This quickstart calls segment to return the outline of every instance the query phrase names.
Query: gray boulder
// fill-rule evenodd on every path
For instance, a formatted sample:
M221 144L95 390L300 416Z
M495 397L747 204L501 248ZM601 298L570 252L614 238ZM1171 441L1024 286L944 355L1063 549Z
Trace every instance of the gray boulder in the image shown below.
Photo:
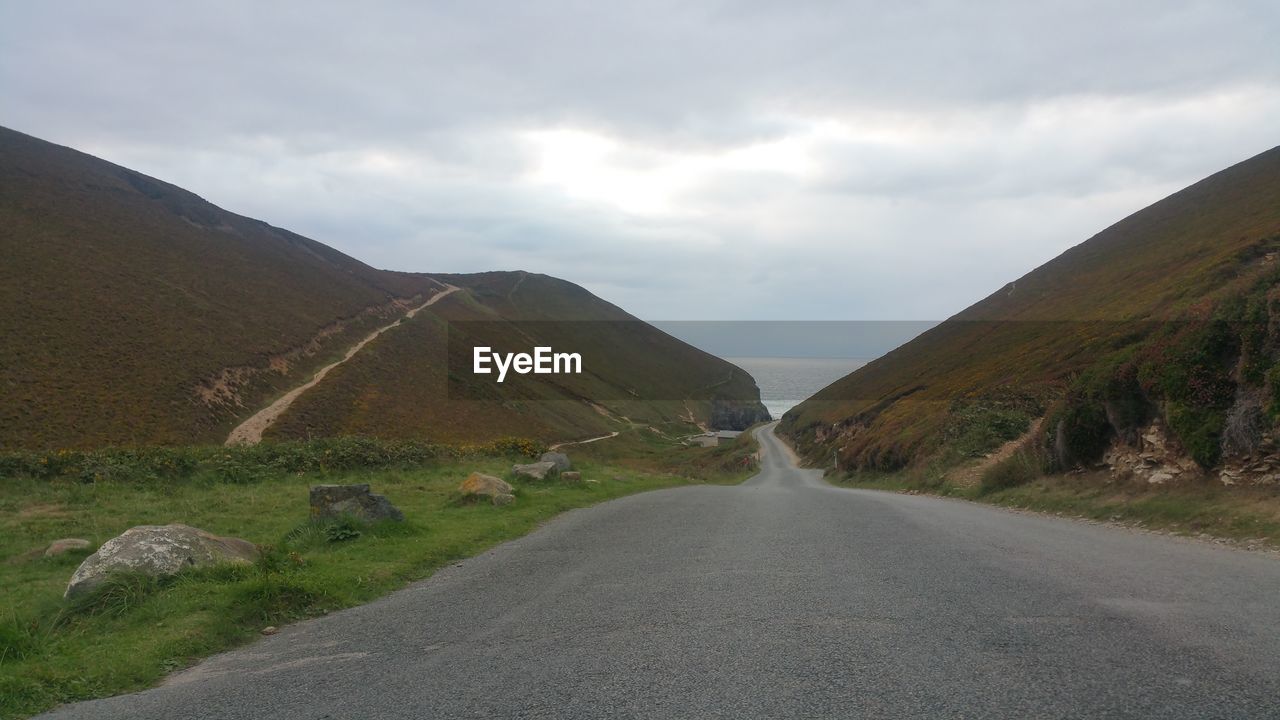
M371 493L369 484L356 484L354 485L323 485L313 486L310 490L310 511L313 519L330 519L349 515L369 522L384 520L404 521L403 513L384 496Z
M76 538L63 538L54 541L49 545L43 553L44 557L52 557L79 550L85 550L92 546L88 540Z
M556 463L548 461L541 461L533 463L514 465L512 469L513 474L518 478L533 480L544 480L550 477L554 477L558 472Z
M138 572L155 577L171 576L186 568L211 566L222 563L251 564L259 557L259 549L252 543L238 538L217 536L197 528L179 524L160 526L136 526L103 544L98 550L83 561L72 576L63 597L71 598L89 591L103 582L108 575L115 572Z
M539 459L542 462L553 462L556 466L557 470L562 473L566 471L571 470L572 466L570 459L566 454L559 452L546 452L541 455Z

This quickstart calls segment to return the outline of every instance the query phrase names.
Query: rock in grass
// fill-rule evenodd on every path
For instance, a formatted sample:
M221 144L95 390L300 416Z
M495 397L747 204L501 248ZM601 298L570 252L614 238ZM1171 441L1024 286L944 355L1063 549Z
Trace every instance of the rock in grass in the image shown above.
M542 462L551 462L555 463L557 470L562 473L571 469L572 467L570 459L566 454L559 452L546 452L541 455L539 459Z
M480 496L492 498L502 495L513 495L513 487L507 482L496 477L473 471L459 487L461 494L469 496Z
M564 481L569 483L578 484L583 482L580 473L575 471L569 471L567 472L562 472L560 477Z
M515 496L512 494L497 494L492 497L492 504L496 506L504 506L510 504L515 501Z
M53 541L43 553L44 557L55 557L69 552L88 549L92 545L88 540L76 538L64 538Z
M518 478L533 480L544 480L550 477L554 477L558 472L556 464L550 461L541 461L533 463L514 465L512 469L513 474Z
M154 577L171 576L186 568L203 567L224 563L251 564L261 555L256 545L243 539L217 536L197 528L179 524L162 526L137 526L108 541L82 562L73 575L64 594L67 599L84 594L100 584L110 574L116 572L135 572Z
M323 485L313 486L310 490L310 511L313 519L329 519L350 516L370 522L384 520L404 521L403 513L384 496L371 493L369 484L355 484L353 485Z

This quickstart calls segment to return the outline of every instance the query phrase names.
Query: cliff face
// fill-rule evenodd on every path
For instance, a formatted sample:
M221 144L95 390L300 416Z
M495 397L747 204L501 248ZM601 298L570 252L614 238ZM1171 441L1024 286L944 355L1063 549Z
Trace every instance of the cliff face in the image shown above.
M708 423L711 428L719 430L744 430L757 423L771 421L771 417L764 405L758 401L716 398L712 400L710 417Z

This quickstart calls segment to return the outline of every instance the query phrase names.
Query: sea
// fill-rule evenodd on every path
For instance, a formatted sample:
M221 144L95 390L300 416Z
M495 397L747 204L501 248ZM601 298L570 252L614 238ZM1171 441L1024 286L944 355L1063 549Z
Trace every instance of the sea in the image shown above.
M866 364L865 360L842 358L731 357L726 359L745 370L754 378L761 392L762 401L774 419L779 419L785 412L833 382Z

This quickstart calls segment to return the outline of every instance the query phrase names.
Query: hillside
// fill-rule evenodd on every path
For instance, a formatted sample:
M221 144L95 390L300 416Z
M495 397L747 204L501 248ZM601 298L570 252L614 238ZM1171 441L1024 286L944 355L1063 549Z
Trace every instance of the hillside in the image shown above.
M374 269L321 243L219 208L178 187L76 151L0 127L0 307L0 384L7 402L0 404L0 450L222 442L231 428L285 390L299 385L374 329L393 322L446 287L434 277ZM448 376L436 343L445 315L424 313L378 339L330 378L274 431L279 435L341 433L486 439L498 431L536 430L538 435L597 430L613 422L582 401L604 386L585 384L552 394L566 409L505 397L476 412L473 422L421 413L423 407L440 408L445 388L411 381L409 391L388 382ZM653 380L644 391L666 398L707 398L692 404L695 420L710 420L712 393L697 388L734 377L719 389L733 403L757 404L758 392L746 373L651 329L608 340L630 363L619 368ZM631 317L575 286L548 278L527 282L512 299L485 288L520 282L518 273L452 278L466 292L438 304L459 318L509 319L526 307L542 319ZM600 383L620 383L607 394L621 398L625 378L614 374ZM562 330L565 346L577 340L571 328Z
M496 272L473 275L439 275L440 279L464 290L449 296L340 368L292 407L268 433L268 438L305 437L312 435L388 435L394 437L430 437L441 441L483 440L512 435L552 441L596 436L633 425L661 425L691 421L740 428L765 417L754 381L745 371L677 340L573 284L549 276L519 272ZM579 353L584 357L582 375L510 376L500 385L471 373L472 347L485 346L506 352L526 352L535 345ZM730 408L743 409L747 419L736 423L725 417Z
M1268 384L1280 350L1280 309L1274 305L1280 237L1280 151L1278 147L1216 174L1126 218L892 352L826 388L787 414L780 427L811 457L829 458L836 451L843 467L891 470L927 461L948 464L983 455L1027 430L1035 418L1048 415L1041 441L1057 467L1096 462L1113 443L1139 444L1153 422L1206 470L1221 462L1229 417L1249 416L1251 446L1263 441L1278 404ZM1234 446L1231 452L1247 454L1253 450Z

